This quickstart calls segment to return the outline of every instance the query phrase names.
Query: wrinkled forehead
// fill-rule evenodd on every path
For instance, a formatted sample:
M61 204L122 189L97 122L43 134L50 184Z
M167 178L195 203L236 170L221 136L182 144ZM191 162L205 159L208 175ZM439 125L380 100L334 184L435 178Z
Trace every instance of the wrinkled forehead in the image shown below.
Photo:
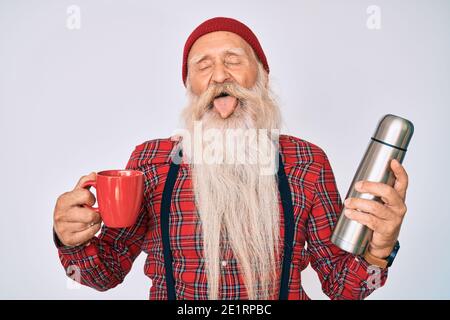
M254 52L250 45L242 38L238 35L234 33L226 31L216 31L204 35L197 40L192 46L188 56L188 65L197 62L203 58L208 56L212 57L221 56L228 54L235 54L249 57L254 57Z
M248 56L244 49L239 47L234 47L236 48L224 48L215 52L216 55L223 57L231 55L240 56ZM203 60L209 58L213 57L213 55L205 53L198 53L194 55L188 60L188 65L190 66L194 65Z

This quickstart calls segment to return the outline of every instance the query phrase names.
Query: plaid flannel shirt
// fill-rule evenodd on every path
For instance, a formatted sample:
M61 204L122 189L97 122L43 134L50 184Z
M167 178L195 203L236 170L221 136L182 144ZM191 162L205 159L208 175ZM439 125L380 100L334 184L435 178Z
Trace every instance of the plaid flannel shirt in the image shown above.
M288 299L309 299L301 284L301 272L310 264L319 276L324 294L333 299L363 299L374 290L371 276L379 275L378 284L383 287L387 277L387 269L373 271L362 257L349 254L331 243L330 238L342 208L342 204L330 163L324 151L316 145L292 136L280 135L279 146L292 195L295 226L293 253L290 271ZM55 236L55 241L61 262L66 270L72 270L75 265L80 271L82 284L103 291L113 288L123 281L132 266L133 262L142 250L147 254L144 271L151 280L149 299L167 299L164 262L159 215L162 194L170 163L170 155L176 143L167 138L151 140L137 146L130 157L126 168L142 171L145 175L144 199L137 222L130 228L109 228L103 225L99 236L93 238L87 246L67 247L62 245ZM207 283L200 220L196 209L189 165L181 162L173 193L170 214L170 241L172 250L176 297L180 299L207 299ZM221 281L219 299L248 299L243 279L229 243L225 240L222 246ZM284 219L280 202L280 237L284 235ZM283 250L281 241L280 254ZM278 298L275 292L273 298Z

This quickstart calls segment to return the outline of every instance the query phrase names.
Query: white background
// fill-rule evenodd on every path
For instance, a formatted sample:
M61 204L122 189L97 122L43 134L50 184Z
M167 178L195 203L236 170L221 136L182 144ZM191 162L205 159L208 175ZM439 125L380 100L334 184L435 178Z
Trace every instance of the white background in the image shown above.
M10 1L0 0L0 109L1 177L0 190L2 206L0 218L0 299L147 299L150 280L143 274L144 254L139 257L122 285L103 294L89 288L69 289L52 240L52 213L57 196L73 188L81 175L103 169L124 167L134 146L150 139L168 137L179 125L179 113L187 101L181 78L182 47L190 32L203 21L214 16L234 17L246 23L258 36L267 56L271 69L271 81L279 98L284 119L284 132L307 140L323 148L330 158L341 195L345 196L349 184L378 120L388 112L410 119L415 125L415 132L404 164L411 178L407 199L408 211L400 236L401 248L385 286L372 294L369 299L450 299L449 215L449 165L450 47L450 1L236 1L92 1L72 0ZM314 299L324 299L316 273L310 267L301 275L306 292ZM381 30L372 30L366 26L369 5L377 5L381 10ZM77 5L81 11L81 27L78 31L67 28L67 7Z

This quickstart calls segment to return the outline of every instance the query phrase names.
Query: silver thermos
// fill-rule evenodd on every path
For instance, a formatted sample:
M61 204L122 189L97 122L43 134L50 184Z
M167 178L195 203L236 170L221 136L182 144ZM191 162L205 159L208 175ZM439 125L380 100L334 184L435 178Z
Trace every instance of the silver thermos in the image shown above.
M392 159L397 159L401 164L405 156L409 142L413 134L414 128L412 122L400 117L394 115L388 114L381 119L361 161L347 193L346 198L352 197L374 200L382 202L380 198L366 193L359 193L354 189L354 185L357 181L366 180L376 182L381 182L393 186L395 182L395 177L390 167L390 163ZM356 255L360 255L364 253L372 236L372 230L365 226L348 218L342 212L332 235L331 240L335 245L348 252Z

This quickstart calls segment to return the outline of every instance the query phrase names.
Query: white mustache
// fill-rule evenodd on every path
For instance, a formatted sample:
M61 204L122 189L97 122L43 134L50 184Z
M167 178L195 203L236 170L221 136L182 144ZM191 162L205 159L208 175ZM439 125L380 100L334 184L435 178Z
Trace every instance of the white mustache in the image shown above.
M198 100L200 105L202 106L204 111L208 110L212 107L212 103L215 98L222 94L226 94L234 97L238 99L241 103L244 106L249 98L251 98L256 95L251 89L247 89L234 82L228 82L221 84L214 84L210 85L206 91L198 96Z

